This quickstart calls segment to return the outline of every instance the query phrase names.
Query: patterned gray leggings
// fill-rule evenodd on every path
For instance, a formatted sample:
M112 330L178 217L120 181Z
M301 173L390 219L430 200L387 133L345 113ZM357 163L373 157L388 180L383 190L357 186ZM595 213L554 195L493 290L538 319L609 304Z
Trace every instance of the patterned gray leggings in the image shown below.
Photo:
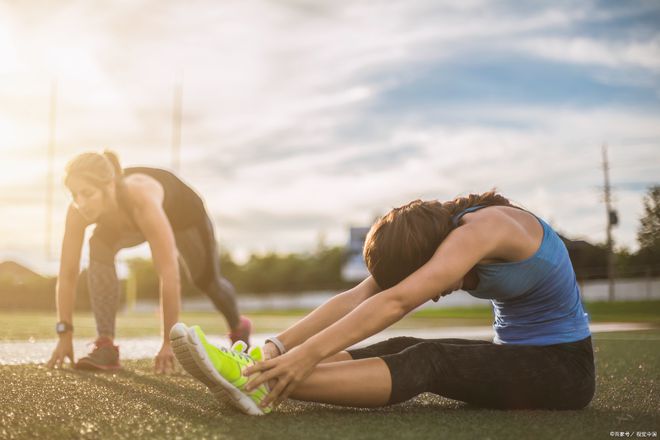
M225 317L230 329L234 328L238 325L240 317L232 284L221 276L218 251L210 219L205 216L204 221L193 227L180 231L175 231L175 238L180 262L183 261L192 280L197 287L208 295L216 307ZM97 326L97 335L114 337L116 316L119 303L120 287L115 266L115 257L119 250L137 245L145 241L141 234L134 233L130 234L122 233L118 239L110 240L106 237L117 237L104 229L102 225L98 225L90 241L90 262L88 270L88 282L91 304Z

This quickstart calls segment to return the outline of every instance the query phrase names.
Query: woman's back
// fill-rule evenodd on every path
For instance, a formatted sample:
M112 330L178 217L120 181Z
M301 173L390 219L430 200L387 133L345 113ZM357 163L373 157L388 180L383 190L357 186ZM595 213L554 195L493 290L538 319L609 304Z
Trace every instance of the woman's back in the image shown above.
M525 258L501 262L483 262L474 267L478 280L477 286L467 291L473 296L491 300L495 315L494 328L496 332L496 342L533 345L548 345L579 340L589 336L588 320L580 301L579 289L566 247L556 233L546 222L534 216L541 229L541 239L536 250ZM465 214L486 208L486 206L474 206L458 213L453 217L456 225ZM533 235L537 233L527 224L521 229ZM527 238L523 241L534 243L534 239ZM501 210L514 208L495 207Z
M128 167L123 170L124 177L139 174L144 174L154 179L162 186L164 191L163 208L174 231L187 228L194 225L203 220L205 211L203 202L197 193L174 174L166 170L148 167Z

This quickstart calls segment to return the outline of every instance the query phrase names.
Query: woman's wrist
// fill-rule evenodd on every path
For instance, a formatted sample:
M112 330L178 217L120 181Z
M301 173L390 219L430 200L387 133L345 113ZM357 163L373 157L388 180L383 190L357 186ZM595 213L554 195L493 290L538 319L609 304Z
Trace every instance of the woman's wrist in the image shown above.
M267 338L266 341L267 344L270 344L275 347L279 355L284 355L287 351L286 347L278 337L272 336L274 337Z
M328 356L315 344L309 340L304 343L296 347L296 352L300 355L314 364L318 364Z
M58 334L59 341L60 340L65 340L72 341L73 339L73 331L69 331L69 332Z
M276 357L280 356L280 354L276 346L270 342L266 342L263 347L263 351L265 356L265 360L276 358Z

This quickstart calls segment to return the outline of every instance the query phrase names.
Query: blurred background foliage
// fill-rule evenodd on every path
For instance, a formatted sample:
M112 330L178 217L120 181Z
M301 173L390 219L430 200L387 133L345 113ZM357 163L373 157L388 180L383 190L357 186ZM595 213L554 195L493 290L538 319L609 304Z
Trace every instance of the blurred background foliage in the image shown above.
M303 254L279 254L275 253L253 254L242 264L237 263L227 251L220 251L221 274L233 283L239 293L262 294L280 293L293 295L313 291L340 291L353 285L342 279L341 269L346 257L346 250L342 247L326 247L320 244L314 252ZM637 236L639 248L635 253L624 247L616 251L616 277L621 278L654 278L660 276L660 186L656 185L649 188L644 198L644 211L641 217ZM44 277L14 262L0 262L0 309L55 309L55 294L56 278ZM607 253L605 244L593 244L580 240L572 240L562 237L568 249L578 281L607 278ZM124 294L128 283L133 283L139 300L158 298L159 286L158 278L150 259L136 258L128 261L129 278L120 282ZM89 310L86 269L79 278L76 300L76 310ZM194 287L182 268L182 295L189 297L204 294ZM125 301L125 294L120 297Z
M227 251L220 252L221 274L233 283L239 293L261 294L266 293L293 293L327 290L340 290L350 285L341 279L341 268L344 257L344 250L341 246L318 250L312 254L283 254L269 253L262 255L253 253L244 264L238 264ZM150 259L135 258L128 261L130 276L135 277L139 298L158 298L158 278ZM203 293L196 288L182 269L182 296L202 295Z

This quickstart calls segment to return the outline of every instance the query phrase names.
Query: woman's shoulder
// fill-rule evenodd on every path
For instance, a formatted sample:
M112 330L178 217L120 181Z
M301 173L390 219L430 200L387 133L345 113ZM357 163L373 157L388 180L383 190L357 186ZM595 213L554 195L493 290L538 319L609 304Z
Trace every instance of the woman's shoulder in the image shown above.
M523 209L512 206L494 205L496 206L486 206L477 210L469 212L463 215L461 219L461 223L476 222L497 222L514 224L527 223L539 223L538 218L530 212Z
M134 173L123 177L123 188L125 195L134 206L138 207L144 204L144 202L155 200L162 202L164 194L164 188L156 179L146 174L140 173Z
M492 261L481 262L487 264L496 260L505 261L518 261L527 258L538 250L544 237L544 227L534 214L519 208L508 206L491 206L465 215L461 222L476 227L482 227L493 231L497 230L501 234L502 238Z
M539 218L530 212L523 209L511 206L491 206L468 213L462 217L461 222L466 224L470 223L479 225L482 224L486 227L496 227L500 229L508 230L510 234L513 234L512 239L517 235L522 234L534 239L542 239L543 235L543 226Z
M459 224L477 223L481 224L486 223L508 223L515 222L518 213L514 213L513 211L521 211L520 209L508 206L485 206L478 209L469 211L462 214L460 218Z
M141 188L147 188L156 185L161 186L157 179L145 173L141 172L134 172L123 177L122 180L127 189L138 190Z
M161 190L162 192L163 187L161 183L153 177L144 173L137 172L123 177L122 181L126 190L130 194L138 195L156 190Z

